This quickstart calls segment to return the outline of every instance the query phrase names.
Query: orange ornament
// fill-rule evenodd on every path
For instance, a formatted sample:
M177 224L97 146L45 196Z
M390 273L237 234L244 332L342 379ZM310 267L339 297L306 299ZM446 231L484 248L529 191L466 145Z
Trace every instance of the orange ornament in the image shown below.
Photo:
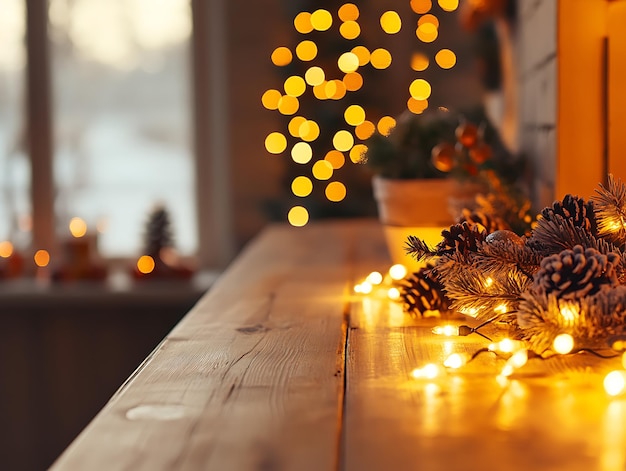
M478 130L477 126L471 123L463 123L458 126L455 131L456 137L459 142L464 146L468 148L472 147L477 143L478 139Z
M475 163L480 165L484 163L492 157L493 152L491 146L483 142L477 144L469 150L469 155L471 160Z
M440 171L444 172L448 172L452 170L454 166L456 153L454 146L448 143L441 143L436 146L432 149L431 156L431 160L434 166Z

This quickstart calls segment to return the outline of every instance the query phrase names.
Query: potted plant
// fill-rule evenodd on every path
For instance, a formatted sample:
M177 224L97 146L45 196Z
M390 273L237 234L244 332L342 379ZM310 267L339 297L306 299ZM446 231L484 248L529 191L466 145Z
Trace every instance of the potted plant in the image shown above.
M374 197L377 204L379 217L384 228L390 254L394 263L401 263L416 271L419 267L413 259L405 254L403 243L409 235L417 235L431 244L440 241L441 230L448 227L459 219L464 208L472 209L478 205L477 201L488 202L490 193L504 189L504 183L520 176L519 159L515 160L502 144L494 127L490 124L481 108L457 114L439 110L418 115L406 113L399 117L396 126L389 135L374 134L365 142L367 150L364 156L364 164L371 170Z

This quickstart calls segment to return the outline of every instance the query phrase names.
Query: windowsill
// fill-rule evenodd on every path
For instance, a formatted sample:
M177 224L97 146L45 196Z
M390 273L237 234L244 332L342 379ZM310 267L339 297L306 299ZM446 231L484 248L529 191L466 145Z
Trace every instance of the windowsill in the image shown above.
M210 271L196 273L190 280L133 280L127 272L111 272L105 280L98 281L51 282L47 280L39 280L32 278L25 278L0 281L0 300L5 308L12 307L30 307L50 305L57 308L59 304L70 305L76 305L86 303L98 303L101 307L104 303L113 307L120 304L128 305L163 304L175 304L194 298L198 298L208 290L219 276L220 272Z

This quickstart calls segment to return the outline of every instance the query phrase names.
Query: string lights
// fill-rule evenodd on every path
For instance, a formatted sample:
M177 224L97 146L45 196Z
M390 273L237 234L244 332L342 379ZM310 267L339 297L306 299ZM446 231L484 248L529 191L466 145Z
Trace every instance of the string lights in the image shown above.
M394 61L392 49L383 44L369 45L362 26L366 23L356 3L344 3L335 13L322 8L298 13L294 18L293 27L304 38L292 47L280 45L271 52L270 57L272 64L288 72L281 87L268 89L262 94L261 101L264 108L275 111L288 118L287 131L273 131L265 138L265 149L272 155L288 154L293 162L301 166L301 172L293 178L291 185L292 195L303 199L310 196L318 185L323 185L325 198L329 201L337 203L345 200L348 190L339 177L340 171L347 164L359 164L367 148L363 143L376 131L387 136L396 125L395 119L359 102L362 96L355 93L367 88L366 79L373 73L388 70ZM396 10L378 11L378 26L387 37L395 36L404 28L415 28L415 50L406 68L416 73L406 85L406 108L410 113L419 114L428 108L432 88L425 76L432 62L445 71L456 65L456 55L451 49L443 48L433 53L425 45L433 43L440 35L440 23L436 14L447 14L458 9L458 0L440 0L435 4L430 0L410 0L411 17L402 17ZM318 108L325 102L335 110L338 102L343 108L343 123L326 123L311 118L312 112L306 105L312 98ZM304 203L292 206L286 215L292 226L305 226L310 219L309 211ZM333 43L340 45L335 62L329 63L321 34L338 36ZM331 142L331 147L326 148L326 141Z

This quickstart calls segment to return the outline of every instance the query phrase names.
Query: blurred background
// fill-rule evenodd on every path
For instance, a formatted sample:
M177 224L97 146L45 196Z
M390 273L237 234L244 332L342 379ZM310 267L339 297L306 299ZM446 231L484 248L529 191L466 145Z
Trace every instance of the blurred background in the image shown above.
M574 0L557 8L557 1L420 0L351 2L291 0L0 0L0 385L0 461L6 469L42 469L48 466L101 408L121 384L207 289L243 246L269 223L304 225L331 217L376 217L369 170L360 161L361 146L374 129L383 130L407 113L484 106L498 129L506 122L504 75L517 77L520 102L513 116L510 150L525 154L536 169L530 192L539 207L567 190L588 196L607 169L623 165L608 152L608 119L626 106L609 108L608 94L615 88L610 103L624 103L616 84L621 76L607 74L607 60L617 56L626 38L613 40L607 54L605 36L621 34L616 22L611 30L608 11L620 9L624 1ZM358 71L339 63L341 55L360 46ZM166 247L179 267L172 271L153 258ZM367 119L350 123L345 111L351 106L362 108ZM310 74L312 66L324 70L324 87ZM493 10L510 28L503 31L493 20ZM557 115L561 116L559 141L556 132ZM509 54L507 63L501 61L503 49ZM421 90L409 87L419 78Z

